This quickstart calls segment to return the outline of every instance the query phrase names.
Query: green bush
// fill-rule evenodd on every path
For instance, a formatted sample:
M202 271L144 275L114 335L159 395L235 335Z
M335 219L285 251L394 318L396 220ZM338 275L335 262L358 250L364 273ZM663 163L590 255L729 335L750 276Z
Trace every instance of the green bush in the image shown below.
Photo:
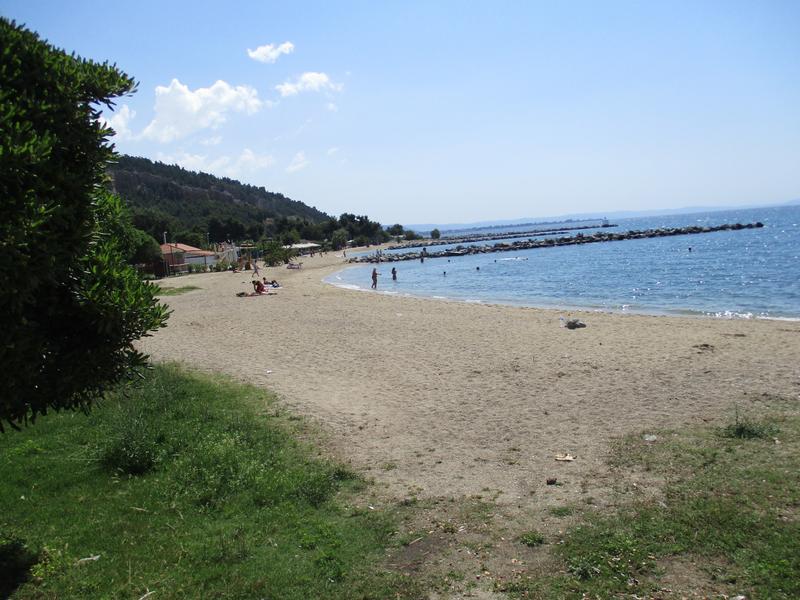
M101 126L99 106L113 107L112 99L134 91L134 80L111 66L74 57L39 40L38 36L1 17L0 26L0 113L4 122L0 130L0 196L4 200L0 226L0 282L0 360L4 373L0 387L0 432L4 421L15 427L51 410L87 408L98 395L145 364L147 358L133 348L132 342L165 324L168 312L155 298L156 287L142 281L127 263L125 242L117 232L125 216L120 200L105 190L106 168L115 155L107 137L113 132Z

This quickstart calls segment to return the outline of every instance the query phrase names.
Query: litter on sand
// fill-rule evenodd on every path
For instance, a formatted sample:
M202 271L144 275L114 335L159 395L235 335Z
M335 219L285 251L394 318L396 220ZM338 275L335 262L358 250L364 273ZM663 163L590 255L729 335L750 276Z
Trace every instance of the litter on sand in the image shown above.
M586 324L582 322L578 319L566 319L563 317L561 317L560 320L562 327L569 329L575 329L582 328L586 327Z
M575 460L575 457L570 454L559 454L555 456L555 460L557 461L561 461L570 462Z

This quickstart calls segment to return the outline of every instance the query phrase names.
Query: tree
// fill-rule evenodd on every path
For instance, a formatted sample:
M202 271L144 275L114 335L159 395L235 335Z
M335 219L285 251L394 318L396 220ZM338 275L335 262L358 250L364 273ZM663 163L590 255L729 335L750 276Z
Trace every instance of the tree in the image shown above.
M148 234L138 229L134 229L135 243L133 253L128 259L128 262L135 265L140 264L152 265L153 263L162 259L162 254L160 246L156 240Z
M336 250L346 247L348 239L348 231L344 228L339 228L334 231L332 235L331 242L332 247Z
M404 227L400 224L395 224L390 227L389 227L387 231L389 235L396 236L402 236L404 232Z
M125 258L124 240L114 233L125 216L120 199L105 189L106 167L115 155L107 137L113 132L101 124L99 106L113 107L112 99L133 92L135 81L114 67L71 56L40 40L36 34L0 17L0 150L0 197L3 203L0 224L0 361L4 372L0 382L0 432L5 421L14 428L54 409L88 409L97 396L146 364L146 357L133 348L133 341L164 325L169 312L156 300L157 286L142 282Z
M284 248L280 242L275 240L270 240L259 243L259 248L262 252L262 258L264 262L270 266L275 266L289 262L296 255L295 251L288 248Z
M430 233L430 237L433 239L440 239L441 235L440 230L439 232L438 228L434 228Z
M291 229L283 233L282 240L285 245L291 245L299 243L301 238L299 232L295 229Z

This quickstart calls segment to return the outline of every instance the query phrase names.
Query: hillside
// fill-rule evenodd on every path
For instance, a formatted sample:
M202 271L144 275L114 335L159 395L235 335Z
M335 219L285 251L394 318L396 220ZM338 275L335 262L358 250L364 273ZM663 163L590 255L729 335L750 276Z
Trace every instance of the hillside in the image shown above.
M114 191L124 199L132 215L134 224L160 240L163 231L169 232L170 238L178 236L184 239L204 240L207 233L214 242L230 237L258 239L263 232L266 219L279 220L287 218L316 223L328 220L329 216L315 208L273 192L227 178L220 178L209 174L192 172L175 165L168 165L143 158L122 155L109 170Z

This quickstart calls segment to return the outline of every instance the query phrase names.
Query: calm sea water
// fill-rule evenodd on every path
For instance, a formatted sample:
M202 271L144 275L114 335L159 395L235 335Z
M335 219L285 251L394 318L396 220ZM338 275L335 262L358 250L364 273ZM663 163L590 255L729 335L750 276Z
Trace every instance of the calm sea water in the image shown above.
M516 251L456 257L379 264L378 293L402 294L465 301L568 309L577 308L656 314L691 314L735 318L800 318L800 206L789 206L616 220L620 227L604 231L616 231L762 221L766 227L758 229ZM353 289L370 290L372 264L349 267L325 279L329 283ZM398 280L393 283L390 273L393 266L398 270ZM431 253L447 247L439 246L428 248Z

